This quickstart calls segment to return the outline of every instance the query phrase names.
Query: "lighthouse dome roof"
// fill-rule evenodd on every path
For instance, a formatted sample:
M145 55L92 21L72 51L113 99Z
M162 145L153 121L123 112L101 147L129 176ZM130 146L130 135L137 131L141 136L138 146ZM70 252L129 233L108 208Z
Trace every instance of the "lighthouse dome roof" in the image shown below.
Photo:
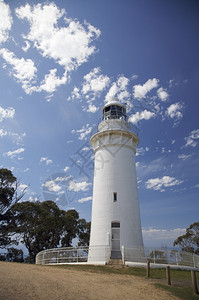
M107 103L106 103L102 109L103 109L108 106L111 105L118 105L123 107L125 106L121 103L120 103L119 99L115 97L111 97L111 99L110 97Z

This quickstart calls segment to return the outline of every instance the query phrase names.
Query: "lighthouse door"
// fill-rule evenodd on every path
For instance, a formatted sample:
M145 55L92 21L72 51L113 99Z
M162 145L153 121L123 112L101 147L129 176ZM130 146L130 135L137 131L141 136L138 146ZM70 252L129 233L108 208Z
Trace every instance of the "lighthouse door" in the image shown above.
M111 239L112 245L111 258L119 259L121 258L120 243L120 222L112 222L111 227Z

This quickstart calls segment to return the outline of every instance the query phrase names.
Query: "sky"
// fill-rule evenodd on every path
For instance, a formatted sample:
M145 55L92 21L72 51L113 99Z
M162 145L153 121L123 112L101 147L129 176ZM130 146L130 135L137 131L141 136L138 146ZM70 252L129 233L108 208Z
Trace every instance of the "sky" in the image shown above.
M0 168L9 168L20 181L20 190L27 188L23 201L37 201L54 200L61 209L67 210L74 208L79 212L80 217L91 220L93 168L93 154L89 141L101 120L101 108L115 96L127 107L129 121L139 135L140 142L137 149L136 162L141 218L145 247L172 246L174 240L180 235L184 234L187 227L198 220L199 208L199 120L198 116L199 104L198 100L199 86L199 2L192 0L107 0L95 1L91 0L39 1L22 1L0 1L0 143L1 147Z

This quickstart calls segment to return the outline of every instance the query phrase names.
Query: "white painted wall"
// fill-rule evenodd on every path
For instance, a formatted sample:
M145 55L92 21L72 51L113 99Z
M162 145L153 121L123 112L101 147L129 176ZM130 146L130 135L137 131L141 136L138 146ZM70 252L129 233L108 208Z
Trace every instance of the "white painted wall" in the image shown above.
M127 122L118 120L109 120L101 122L99 126L100 131L91 138L91 144L95 153L95 167L94 172L93 195L92 212L91 229L90 246L93 247L97 245L110 245L111 231L111 222L116 221L120 221L120 246L131 247L143 246L138 195L137 186L137 181L135 163L135 155L136 147L139 142L139 138L128 130L129 126ZM93 250L89 252L88 262L99 260L99 253ZM117 202L113 202L113 193L117 191Z

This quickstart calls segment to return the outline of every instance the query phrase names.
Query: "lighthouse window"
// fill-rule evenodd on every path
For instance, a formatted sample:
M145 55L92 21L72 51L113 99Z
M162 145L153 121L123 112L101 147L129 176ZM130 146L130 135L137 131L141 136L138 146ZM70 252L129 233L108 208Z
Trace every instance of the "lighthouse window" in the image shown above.
M112 228L120 228L120 222L112 222L111 225Z
M113 201L116 202L117 202L117 192L114 192L113 195Z

